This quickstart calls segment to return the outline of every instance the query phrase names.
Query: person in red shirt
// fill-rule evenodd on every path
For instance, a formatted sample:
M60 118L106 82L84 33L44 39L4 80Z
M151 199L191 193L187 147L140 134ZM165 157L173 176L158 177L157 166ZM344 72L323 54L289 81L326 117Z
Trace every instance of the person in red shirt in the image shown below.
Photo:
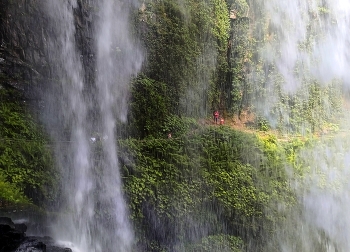
M217 109L214 113L214 121L216 125L218 122L219 115L219 111Z

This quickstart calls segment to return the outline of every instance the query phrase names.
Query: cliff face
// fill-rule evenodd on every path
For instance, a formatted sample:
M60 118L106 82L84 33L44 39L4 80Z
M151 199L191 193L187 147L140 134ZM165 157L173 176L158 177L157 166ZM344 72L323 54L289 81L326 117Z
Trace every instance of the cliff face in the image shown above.
M1 6L0 35L1 44L0 51L1 63L0 61L1 76L3 80L2 85L9 86L24 91L29 95L33 89L30 86L39 84L50 71L45 48L45 38L47 35L47 29L44 28L47 21L39 5L43 4L39 1L18 0L14 1L2 0Z
M28 4L23 0L17 1L3 1L1 8L0 38L1 42L0 49L0 54L1 60L0 65L2 81L2 85L9 86L22 90L29 91L27 79L28 80L39 77L41 72L45 71L44 69L47 64L45 58L43 43L43 36L37 36L38 29L36 28L41 27L44 21L36 3ZM36 16L40 17L34 23L34 19L30 16Z
M46 1L40 0L0 0L0 74L1 86L5 86L14 88L24 92L27 99L31 100L35 100L39 99L40 90L47 87L47 81L54 78L52 68L54 66L52 63L54 59L50 58L48 47L48 38L51 37L51 39L55 37L55 31L54 26L50 25L46 11ZM93 47L92 49L93 39L91 35L93 14L92 10L93 8L89 1L78 1L78 5L75 11L76 39L84 66L86 66L86 78L93 78Z
M52 12L48 11L48 0L0 0L0 140L0 182L12 183L14 188L22 192L35 203L40 205L47 201L55 201L56 186L59 179L55 171L51 158L48 158L50 150L44 143L43 129L37 125L50 111L48 93L57 89L57 67L55 50L53 46L58 37L58 24L53 23L50 19ZM79 59L83 61L85 80L88 84L93 81L95 70L94 41L91 35L93 30L92 21L96 18L94 8L89 0L79 1L74 10L75 38Z

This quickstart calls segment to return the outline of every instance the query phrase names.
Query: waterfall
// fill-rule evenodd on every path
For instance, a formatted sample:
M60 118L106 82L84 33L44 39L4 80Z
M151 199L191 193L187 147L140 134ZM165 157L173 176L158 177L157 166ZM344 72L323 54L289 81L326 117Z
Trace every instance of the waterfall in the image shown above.
M47 41L52 69L52 80L45 93L45 120L55 142L55 149L57 164L62 173L62 200L58 205L60 212L59 216L53 226L53 233L58 240L69 241L76 251L92 251L96 252L119 251L123 252L131 251L133 243L133 231L128 219L128 211L123 197L122 184L118 164L116 136L116 121L126 121L129 86L130 79L140 70L142 59L142 53L131 34L128 14L135 5L121 1L106 0L100 1L79 1L73 0L61 1L51 0L46 3L47 12L51 34L47 35ZM92 44L89 56L82 52L77 40L78 28L78 21L75 12L82 8L82 4L90 9L88 20ZM88 73L87 67L84 62L86 57L91 58L93 73Z
M254 1L254 14L263 20L254 29L256 36L261 43L259 59L263 64L263 71L266 94L260 96L257 100L258 108L270 121L271 125L275 126L279 123L275 112L282 116L281 121L287 125L292 116L292 108L288 105L283 107L278 97L288 97L291 101L308 99L311 95L308 90L307 83L312 83L321 88L330 87L337 89L339 95L337 99L348 104L350 56L350 2L345 0L334 1L328 0L320 1L316 0L306 1L297 0L289 1L258 1ZM291 180L302 209L295 209L282 214L287 217L280 228L276 240L281 251L349 251L350 219L347 213L347 208L350 204L349 183L349 175L350 145L348 140L349 116L346 107L342 114L338 115L340 119L340 129L345 128L344 132L340 131L339 136L334 138L320 137L316 145L299 153L302 160L300 164L305 170L303 174L295 174ZM320 100L326 116L335 116L331 102L326 100ZM256 84L259 78L257 69L253 78ZM300 123L301 127L308 125L305 121ZM327 95L326 91L322 91L322 95ZM317 113L316 109L310 113ZM318 115L310 114L315 117Z

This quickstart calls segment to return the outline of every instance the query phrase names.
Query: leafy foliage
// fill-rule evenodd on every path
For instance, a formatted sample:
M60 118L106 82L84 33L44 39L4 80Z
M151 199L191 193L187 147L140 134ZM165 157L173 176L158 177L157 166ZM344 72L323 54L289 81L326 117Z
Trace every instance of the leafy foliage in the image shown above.
M50 152L46 145L45 138L38 127L25 109L18 92L13 90L0 89L0 136L1 140L0 145L0 173L4 187L11 183L11 186L4 197L13 201L24 200L23 194L37 204L41 204L46 200L50 201L54 199L57 175L55 172Z
M17 188L11 183L7 181L5 177L2 173L2 171L0 171L0 207L5 206L9 204L25 203L29 203L29 201L27 197Z
M271 209L270 202L287 202L292 205L294 201L293 193L289 190L283 166L285 161L285 151L272 137L259 139L252 135L234 131L227 127L216 127L202 128L198 126L194 131L188 131L183 135L169 139L165 138L147 138L142 140L130 139L120 142L124 154L122 160L125 182L125 188L128 196L133 219L136 225L144 228L140 235L142 241L149 241L148 248L155 242L161 248L166 249L176 246L194 243L199 239L204 239L202 245L194 245L205 251L216 244L204 246L206 234L222 234L241 237L247 243L246 236L255 237L255 243L268 238L264 236L273 231L272 227L277 209ZM203 234L195 233L197 229L206 230ZM125 157L132 157L136 160L131 162ZM264 213L266 209L270 209L268 214Z
M131 106L133 112L132 117L132 121L137 133L142 137L153 134L159 135L161 131L161 127L164 123L170 113L169 109L171 108L170 102L170 98L171 92L169 92L167 87L164 83L153 80L146 77L139 77L134 83L132 92L133 96L133 100Z
M225 72L227 68L226 52L229 24L227 3L223 0L207 1L196 0L174 1L167 0L159 1L153 1L147 0L140 11L135 24L147 51L147 65L144 71L145 76L157 83L163 83L166 87L168 113L179 116L205 117L212 108L220 103L220 96L224 97L222 87L225 82ZM155 107L151 104L157 100L148 100L148 107ZM134 102L137 106L139 101L134 98Z

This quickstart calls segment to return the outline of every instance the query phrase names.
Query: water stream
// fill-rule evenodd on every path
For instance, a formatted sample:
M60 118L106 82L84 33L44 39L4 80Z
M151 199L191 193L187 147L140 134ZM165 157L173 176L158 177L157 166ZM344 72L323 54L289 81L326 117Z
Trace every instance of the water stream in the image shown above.
M116 145L116 122L126 120L129 85L130 79L139 71L142 61L142 54L130 32L129 16L130 8L134 7L131 2L107 0L78 2L75 0L63 1L49 0L46 5L52 34L47 41L53 67L53 83L46 93L46 119L56 144L56 158L59 167L62 172L62 203L58 206L62 215L53 226L55 238L59 240L69 242L76 251L89 251L98 252L117 251L126 252L131 250L133 242L133 231L128 220L128 211L123 196ZM79 50L77 39L77 22L73 13L79 8L78 4L87 4L91 12L89 17L92 48L89 57L93 58L93 77L88 79L87 66L83 64L85 55Z

